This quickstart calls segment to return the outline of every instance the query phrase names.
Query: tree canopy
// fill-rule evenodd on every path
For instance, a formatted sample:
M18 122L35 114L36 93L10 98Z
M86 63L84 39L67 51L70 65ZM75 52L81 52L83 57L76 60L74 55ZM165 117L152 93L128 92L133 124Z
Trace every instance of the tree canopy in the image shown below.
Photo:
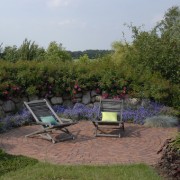
M146 83L150 77L150 76L154 77L154 84L155 82L160 85L156 87L151 86L146 88L159 88L162 84L158 79L159 77L161 81L168 80L169 84L164 84L169 90L167 91L169 94L167 102L173 102L178 105L180 96L179 90L180 76L179 72L180 68L180 11L179 7L172 7L165 13L164 17L152 30L148 31L143 31L142 29L135 26L130 26L132 33L133 40L132 43L124 42L115 42L113 46L115 52L113 56L114 60L121 63L122 67L126 67L127 71L126 75L134 76L134 79L136 79L136 83L133 88L138 87L137 90L139 93L145 91ZM138 82L140 86L137 86Z

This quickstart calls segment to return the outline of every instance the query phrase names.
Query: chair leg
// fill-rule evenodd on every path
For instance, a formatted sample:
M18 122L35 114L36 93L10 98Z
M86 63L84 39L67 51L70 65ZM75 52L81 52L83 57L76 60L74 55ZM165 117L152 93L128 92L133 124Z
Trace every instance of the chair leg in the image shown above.
M53 137L52 137L47 133L43 134L39 134L42 138L47 140L52 141L53 139Z
M39 135L41 133L46 132L43 130L39 130L34 132L33 132L27 135L24 136L27 137L34 137L32 136Z
M121 123L122 125L123 132L125 130L124 126L124 122Z
M95 137L97 137L97 133L98 129L99 128L95 127L95 133L94 131Z
M70 139L75 139L74 135L67 129L65 128L61 129L59 129L61 131L67 134L68 135L70 136L63 138L59 140L57 140L51 136L48 132L52 133L53 130L55 130L56 129L37 130L39 131L37 131L33 132L27 135L24 136L27 137L31 137L39 135L41 138L51 141L54 143L67 140ZM57 128L56 131L57 130L58 130Z
M119 138L121 138L121 131L120 133L121 129L120 127L119 132Z
M111 134L104 133L106 132L104 131L100 128L97 127L99 126L95 126L95 137L117 137L121 138L121 130L122 126L119 126L118 130L119 129L119 131L118 131L119 133L117 135ZM99 133L97 132L100 131Z
M71 134L73 133L69 133L71 132L66 128L62 129L60 129L61 131L67 134Z
M73 135L69 134L67 135L71 135L65 138L62 138L58 140L54 138L48 133L44 135L41 135L42 138L45 139L52 141L53 144L57 143L55 142L60 142L70 139L75 139Z
M74 135L66 128L62 129L60 129L61 131L67 134L73 139L75 139Z

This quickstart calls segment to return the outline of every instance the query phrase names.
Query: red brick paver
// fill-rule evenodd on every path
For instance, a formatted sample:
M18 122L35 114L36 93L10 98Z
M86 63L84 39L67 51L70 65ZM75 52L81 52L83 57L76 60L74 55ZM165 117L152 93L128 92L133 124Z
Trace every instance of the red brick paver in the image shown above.
M72 131L76 138L75 140L70 140L54 144L49 141L38 138L25 138L24 136L29 133L37 129L39 126L27 126L14 129L6 133L0 134L0 147L10 154L23 155L31 157L36 158L42 161L45 161L57 164L116 164L139 163L145 163L150 165L155 164L160 156L157 152L163 144L167 138L170 138L176 135L177 131L177 128L147 128L143 126L131 124L125 124L125 131L122 138L100 137L94 137L94 127L91 122L86 121L82 121L77 124L68 128Z

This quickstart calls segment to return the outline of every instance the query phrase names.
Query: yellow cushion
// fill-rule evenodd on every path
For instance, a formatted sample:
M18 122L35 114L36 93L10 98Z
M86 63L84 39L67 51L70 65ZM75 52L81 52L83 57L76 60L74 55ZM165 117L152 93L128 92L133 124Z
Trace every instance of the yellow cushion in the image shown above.
M102 121L116 122L117 120L117 113L115 112L102 112Z

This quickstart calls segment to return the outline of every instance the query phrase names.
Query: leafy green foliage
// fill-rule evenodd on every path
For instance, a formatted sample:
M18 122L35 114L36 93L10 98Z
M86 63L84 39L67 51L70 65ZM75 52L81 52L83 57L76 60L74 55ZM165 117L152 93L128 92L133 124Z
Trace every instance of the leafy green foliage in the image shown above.
M19 48L16 46L15 45L11 47L12 46L6 46L3 50L2 45L1 43L0 48L0 59L7 61L14 62L18 61L19 60L25 60L32 61L30 60L42 61L46 59L51 60L58 60L65 61L70 60L72 59L70 54L62 47L62 44L58 44L57 42L51 42L46 51L43 47L39 47L33 40L33 42L29 41L31 40L25 39L22 44Z
M35 42L28 41L26 38L23 42L23 43L18 50L19 60L30 60L37 59L41 57L41 53L42 54L44 53L44 49L43 48L39 48L37 44L35 44Z
M125 79L129 79L131 83L129 87L133 96L146 97L155 99L171 106L178 107L180 100L179 86L180 78L179 74L180 54L180 11L179 7L171 7L165 15L163 20L154 28L149 32L141 30L141 28L131 25L130 28L132 31L133 42L130 45L129 43L115 42L113 46L115 52L112 59L121 65L121 69L126 67Z
M10 46L6 46L8 47L5 47L3 54L3 59L6 60L13 62L17 61L19 57L18 55L17 48L16 46L11 46L13 47Z
M98 89L99 92L105 91L112 96L117 96L124 97L127 93L131 96L136 97L142 97L153 98L159 101L168 98L169 82L162 78L160 74L156 73L152 74L147 70L142 72L142 69L138 72L130 66L126 66L121 63L114 61L111 55L103 58L92 61L87 59L85 60L68 62L56 61L56 63L49 61L18 61L14 63L7 62L3 61L0 68L0 98L8 98L16 96L26 96L37 95L40 97L48 97L52 95L61 95L64 93L71 94L72 96L80 91L84 91L94 89ZM75 84L79 86L79 89L74 89Z
M2 42L0 45L0 60L2 58L3 50L2 46L3 44Z
M0 149L0 176L1 176L9 172L13 171L17 171L17 170L25 168L25 167L30 165L31 166L35 165L38 161L34 159L29 158L22 156L17 156L6 154L5 152Z
M54 41L50 43L47 49L46 54L46 59L53 60L59 60L64 61L71 60L71 55L63 49L62 44L57 45L59 44L58 43Z
M64 93L73 95L79 92L93 89L97 89L99 93L104 92L108 95L116 96L124 98L127 94L132 97L147 98L158 101L170 106L179 108L180 96L180 88L179 84L180 80L179 74L180 54L180 34L179 30L180 22L180 12L179 7L172 7L165 15L163 20L149 32L143 31L141 29L134 26L130 26L132 31L133 41L130 45L130 43L115 42L113 46L113 51L105 56L92 60L86 54L80 57L80 59L76 61L71 61L71 55L61 46L63 45L56 42L51 42L46 51L42 48L39 48L34 42L32 43L26 39L20 47L19 49L15 46L5 48L3 55L6 60L10 59L13 63L1 61L0 72L0 98L9 98L13 96L33 95L37 95L41 97L49 97L52 95L60 95ZM79 88L75 90L74 86L78 86ZM42 61L34 61L36 60L44 60ZM17 60L22 59L23 61Z
M45 52L45 50L34 43L36 42L32 42L27 39L25 39L22 44L19 48L16 46L15 45L11 47L12 46L9 46L5 47L3 51L2 56L1 58L7 61L14 62L18 61L19 60L44 60Z
M15 95L23 96L24 95L38 95L41 97L47 95L54 94L71 93L74 89L74 85L78 84L81 90L87 90L99 88L102 90L107 90L108 92L113 94L114 91L122 91L123 86L128 84L124 81L123 74L117 72L117 68L115 64L108 58L99 60L92 61L86 60L74 62L64 62L58 61L55 63L48 61L39 62L37 61L17 61L16 63L4 62L1 63L0 72L0 97L11 97ZM114 88L112 92L112 87Z
M164 19L159 23L157 25L154 29L154 32L159 35L161 53L159 54L162 56L158 56L158 60L160 64L159 63L161 69L160 70L161 74L167 79L174 83L179 83L180 81L179 71L180 55L180 30L179 32L180 26L180 11L179 7L176 6L169 9L164 16Z
M150 50L146 49L146 52L150 53L149 54L149 55L154 53L154 55L153 59L149 62L148 66L153 70L158 71L162 74L163 77L169 80L173 83L179 83L180 81L179 68L180 68L179 63L180 65L180 30L179 32L180 26L180 11L179 7L172 7L166 13L163 20L150 32L151 38L146 38L146 42L153 42L151 43L150 44ZM154 37L153 41L150 41L152 37Z
M176 137L172 143L171 144L173 147L179 151L180 151L180 133L179 131Z

